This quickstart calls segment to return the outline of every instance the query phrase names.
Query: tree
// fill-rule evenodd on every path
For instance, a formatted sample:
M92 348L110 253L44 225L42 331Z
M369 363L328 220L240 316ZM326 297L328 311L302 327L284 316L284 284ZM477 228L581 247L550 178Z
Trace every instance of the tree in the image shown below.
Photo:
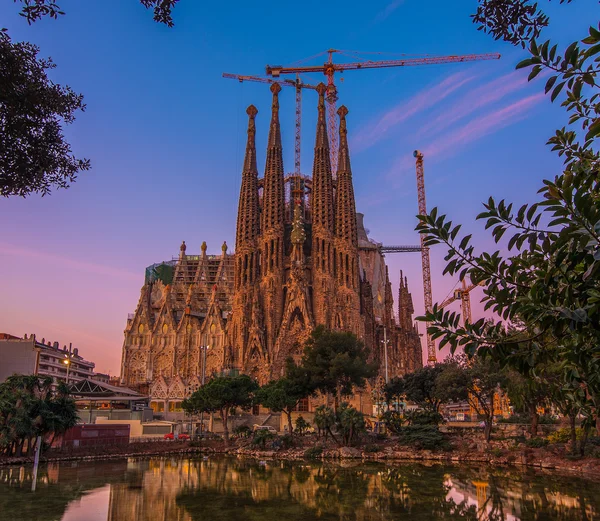
M308 386L311 391L332 394L336 397L336 406L339 401L340 397L352 394L354 387L364 387L367 379L376 375L377 365L368 361L368 353L363 343L352 333L326 330L323 326L318 326L312 333L306 344L300 367L308 379Z
M207 412L209 413L218 412L223 422L224 436L227 443L229 442L228 418L231 410L237 407L244 409L249 409L253 402L254 394L258 389L258 385L253 379L246 375L232 377L226 376L216 377L211 380L205 385L201 387L188 398L183 401L182 408L189 414L197 414L201 412Z
M40 49L36 46L25 42L13 42L4 28L0 33L0 195L5 197L14 196L24 197L33 193L39 193L43 196L51 193L52 188L68 188L76 179L79 173L90 169L90 160L75 158L63 132L63 127L74 122L77 111L85 111L83 96L74 92L70 87L54 83L47 77L47 71L57 67L50 58L45 59L38 57ZM14 0L22 5L20 13L30 24L44 17L56 18L64 14L54 0ZM139 0L147 8L153 8L155 21L173 26L171 11L178 0Z
M50 445L56 435L63 434L77 423L78 419L75 403L68 395L68 391L65 385L59 386L58 391L53 391L52 379L48 377L41 378L35 375L13 375L0 385L0 448L8 455L15 453L20 457L27 442L27 451L30 455L34 445L33 440L38 436L44 438L51 436Z
M352 444L366 429L364 415L359 411L345 402L340 405L336 415L336 430L341 434L343 445L348 446Z
M547 358L549 348L560 361L565 390L585 417L585 427L589 430L600 410L600 203L600 155L595 147L600 130L600 96L597 77L600 70L600 30L590 26L587 36L558 52L558 45L537 41L549 20L537 6L525 0L482 0L474 19L482 31L528 49L529 56L518 64L516 68L530 68L530 80L544 71L550 73L544 89L552 102L560 99L568 114L568 125L556 131L547 142L564 160L563 171L551 180L545 180L540 190L541 199L514 209L513 204L490 197L478 219L484 220L494 239L503 249L492 253L476 251L469 234L460 235L460 225L455 225L435 208L428 215L420 216L418 230L426 236L425 246L444 244L448 247L447 264L444 272L483 285L485 308L495 312L500 320L461 324L460 315L434 307L423 319L430 322L429 332L435 338L441 338L440 346L449 344L452 350L463 349L470 357L477 353L514 367L525 375L532 371ZM528 334L516 333L505 324L518 321L524 324Z
M332 428L335 424L335 414L333 410L325 405L320 405L315 409L314 420L315 425L317 428L317 432L318 436L324 435L326 440L329 433L334 437L331 431Z
M402 395L408 400L416 404L421 407L438 413L441 405L449 399L443 387L439 386L437 382L440 375L445 369L445 364L437 364L434 366L425 366L412 373L409 373L400 378L393 378L384 390L385 395L388 402Z
M304 398L309 395L309 390L300 382L288 377L284 377L278 380L272 381L262 387L257 391L255 401L275 412L283 412L287 415L289 433L293 435L292 413L300 399Z
M498 393L506 384L506 376L500 364L488 357L474 357L469 362L467 366L466 362L449 364L445 371L440 374L438 384L446 388L451 398L455 401L467 401L473 409L483 416L485 441L489 442L491 438L494 417L495 403Z
M61 126L74 122L76 111L85 109L82 95L74 93L71 88L53 83L47 76L47 71L56 67L52 61L38 58L39 49L30 43L13 43L5 33L0 32L0 194L5 197L16 195L23 197L35 191L45 195L51 192L51 187L66 188L75 180L77 173L91 168L89 160L75 158L71 152L71 148L64 138Z

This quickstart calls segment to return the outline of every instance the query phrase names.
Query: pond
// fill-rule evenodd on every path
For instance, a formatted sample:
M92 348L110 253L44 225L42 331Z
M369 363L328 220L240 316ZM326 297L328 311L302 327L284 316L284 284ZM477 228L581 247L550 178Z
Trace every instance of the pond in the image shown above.
M600 520L600 484L588 481L510 469L459 466L393 465L357 462L339 463L266 461L218 457L176 458L127 459L98 462L68 462L40 467L37 492L31 492L31 467L0 468L0 520L56 521L196 521L235 521L358 520L362 521L408 519L414 520L455 519L478 520Z

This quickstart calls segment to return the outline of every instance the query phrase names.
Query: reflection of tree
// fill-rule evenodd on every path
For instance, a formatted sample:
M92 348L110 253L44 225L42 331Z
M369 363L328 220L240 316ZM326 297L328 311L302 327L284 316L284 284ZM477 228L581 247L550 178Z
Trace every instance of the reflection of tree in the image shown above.
M80 499L85 493L104 486L109 483L117 481L123 481L126 468L126 461L121 462L85 463L63 465L59 473L56 466L41 466L38 472L37 491L31 494L32 468L23 469L11 468L0 469L0 518L9 520L48 521L61 520L69 504ZM99 467L105 471L98 472Z

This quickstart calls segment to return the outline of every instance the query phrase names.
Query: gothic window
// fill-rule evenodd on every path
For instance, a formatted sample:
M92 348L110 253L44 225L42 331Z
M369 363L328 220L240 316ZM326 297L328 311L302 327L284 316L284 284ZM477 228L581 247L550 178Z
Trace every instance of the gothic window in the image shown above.
M138 329L138 333L141 334L144 332L144 326L143 324L139 324Z

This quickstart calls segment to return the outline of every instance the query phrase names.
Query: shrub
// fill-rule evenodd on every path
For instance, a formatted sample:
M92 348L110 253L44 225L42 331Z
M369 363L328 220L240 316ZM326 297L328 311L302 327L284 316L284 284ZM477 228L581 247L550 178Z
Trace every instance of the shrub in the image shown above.
M295 428L297 432L301 435L305 433L309 428L311 423L307 422L300 414L296 420L295 424Z
M336 421L336 427L339 433L341 434L344 445L348 446L366 430L365 424L364 415L356 409L347 403L342 403L337 412Z
M282 448L287 449L288 449L294 446L294 438L289 434L284 434L279 438L281 443Z
M525 441L525 445L528 447L533 448L541 448L547 446L549 442L547 439L539 437L535 437L537 438L532 438Z
M399 442L400 444L412 446L418 449L431 450L441 449L445 450L449 448L449 444L444 436L435 425L411 425L402 428L399 433Z
M443 422L443 416L439 412L426 409L420 409L407 412L405 416L407 421L411 425L434 425L436 426Z
M566 427L558 430L548 435L546 439L551 443L566 443L570 442L571 438L571 432L570 428ZM583 436L583 429L577 427L576 434L577 440L580 440Z
M489 450L490 454L495 457L500 457L503 455L503 451L499 447L495 447Z
M268 441L274 440L275 435L267 430L261 429L256 431L255 432L252 441L252 445L256 447L265 448Z
M364 452L370 453L374 453L379 451L379 446L375 444L369 444L366 444L364 448Z
M233 434L238 437L243 438L247 438L251 435L251 430L249 426L247 425L241 425L233 429Z
M304 453L304 458L309 459L319 459L322 455L323 451L323 447L320 445L316 445L312 447L307 449Z
M391 432L395 434L399 434L403 426L406 422L405 418L398 412L390 410L385 412L382 416L382 420L385 422L386 426Z

